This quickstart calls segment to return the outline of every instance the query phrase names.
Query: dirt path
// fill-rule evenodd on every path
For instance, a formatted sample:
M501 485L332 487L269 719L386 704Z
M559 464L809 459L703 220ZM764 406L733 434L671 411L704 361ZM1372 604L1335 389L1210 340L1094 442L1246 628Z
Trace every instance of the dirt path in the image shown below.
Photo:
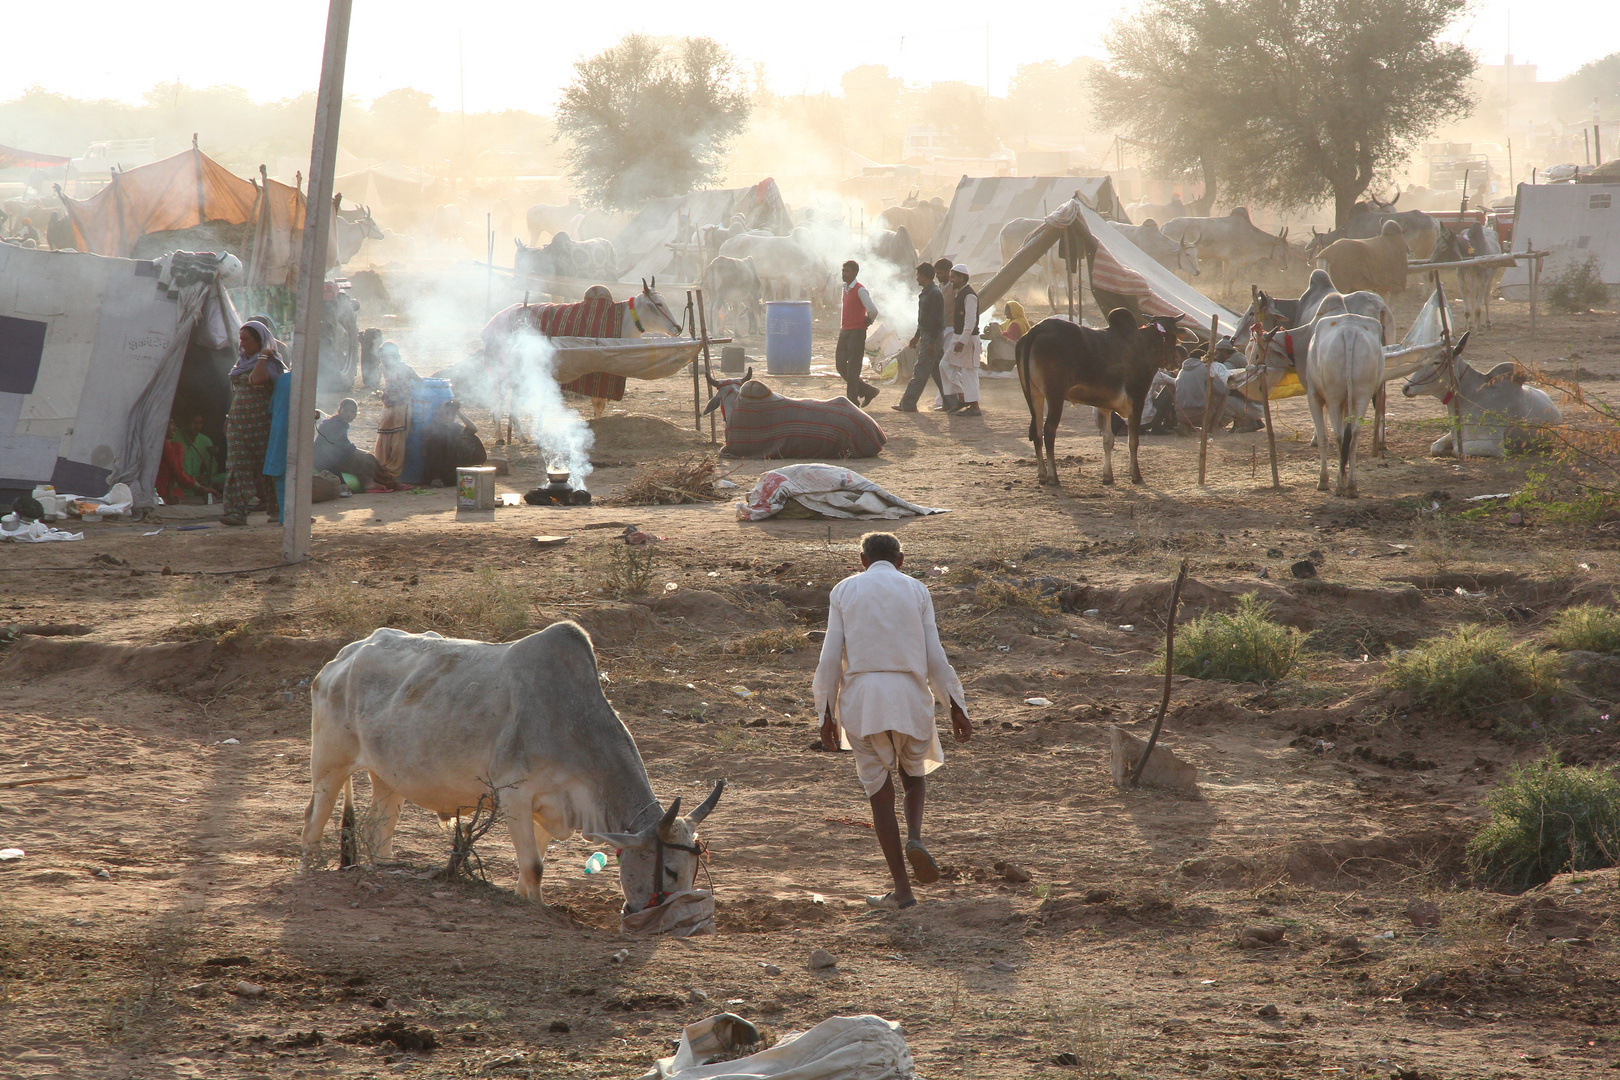
M1359 501L1320 494L1301 402L1280 406L1283 492L1268 490L1263 436L1220 436L1211 444L1211 484L1196 487L1196 440L1144 439L1142 487L1100 485L1100 446L1090 422L1064 425L1060 492L1036 485L1016 383L989 379L983 420L891 413L892 388L872 408L891 437L883 457L856 467L891 490L951 513L896 524L915 568L941 568L929 584L979 729L931 783L927 835L948 876L909 913L870 914L860 896L882 889L881 865L849 759L812 750L812 648L750 656L760 631L819 629L829 587L851 570L859 525L820 521L738 523L730 506L510 508L490 522L456 521L450 491L364 496L316 506L315 560L280 568L279 530L90 525L83 543L6 549L6 623L89 623L86 638L23 638L1 660L0 776L87 771L87 780L0 792L0 843L28 853L0 866L0 1075L21 1077L638 1076L686 1023L727 1007L782 1035L836 1014L874 1012L902 1022L923 1076L1173 1077L1600 1076L1614 1067L1613 873L1554 883L1534 903L1457 888L1461 848L1505 766L1541 754L1546 734L1511 742L1412 714L1378 684L1383 654L1464 619L1500 623L1525 636L1571 598L1610 595L1618 561L1610 533L1465 508L1468 497L1518 489L1526 462L1433 462L1439 404L1395 398L1391 457L1364 467ZM594 631L610 697L633 731L660 796L695 798L722 775L731 785L709 824L721 934L690 942L619 939L613 875L583 876L588 846L575 837L550 849L546 914L511 897L516 868L502 828L482 846L490 887L435 881L449 844L432 816L407 808L394 865L296 874L297 834L308 789L308 680L341 643L379 623L509 636L567 615ZM1177 678L1166 742L1200 769L1198 795L1115 791L1105 772L1108 725L1145 733L1158 695L1157 654L1167 582L1182 557L1191 565L1188 614L1259 587L1286 621L1317 634L1305 672L1270 690ZM1611 319L1549 319L1532 347L1520 306L1496 305L1499 327L1470 346L1476 366L1506 358L1566 364L1602 393L1620 372L1620 330ZM602 439L591 489L605 500L645 461L693 451L689 439ZM630 572L615 534L626 521L658 534L645 598L605 595ZM690 384L633 384L623 408L690 428ZM1612 760L1616 730L1609 722L1556 743L1579 760ZM534 447L520 441L501 491L523 491L540 481ZM1239 950L1235 932L1256 921L1286 926L1281 947ZM431 1053L366 1042L387 1022L394 1033L432 1031ZM1100 617L1061 612L1039 593L1073 585ZM1413 898L1437 902L1442 925L1421 931L1402 914ZM773 379L785 393L831 395L832 382ZM1321 576L1296 582L1287 567L1315 552ZM732 478L744 492L764 465L743 461ZM806 968L817 946L839 957L836 970ZM1006 881L996 863L1025 867L1030 883ZM540 533L572 536L556 549L530 543Z

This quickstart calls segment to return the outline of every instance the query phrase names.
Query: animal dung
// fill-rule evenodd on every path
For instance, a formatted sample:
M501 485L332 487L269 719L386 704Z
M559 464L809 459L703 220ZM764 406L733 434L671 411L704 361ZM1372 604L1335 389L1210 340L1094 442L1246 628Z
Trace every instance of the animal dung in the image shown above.
M1187 790L1196 789L1197 768L1193 765L1180 760L1165 746L1161 743L1156 745L1142 773L1141 782L1153 786ZM1110 726L1110 769L1114 785L1125 788L1137 762L1147 747L1147 743L1116 726Z
M1285 937L1286 927L1274 924L1257 924L1243 927L1239 932L1237 941L1240 948L1247 949L1265 948L1280 944Z

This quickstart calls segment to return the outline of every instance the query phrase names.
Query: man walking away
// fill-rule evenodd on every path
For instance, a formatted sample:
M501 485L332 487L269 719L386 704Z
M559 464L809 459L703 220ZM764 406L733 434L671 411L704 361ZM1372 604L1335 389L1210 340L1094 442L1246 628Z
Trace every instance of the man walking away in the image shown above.
M861 374L865 361L866 331L877 317L877 311L868 291L857 279L859 267L854 260L844 262L842 269L843 283L840 330L836 350L836 369L846 383L846 398L864 409L880 391L863 380Z
M952 269L951 279L954 290L952 326L945 336L940 372L946 411L965 416L980 416L978 306L978 296L969 283L968 270L965 264L956 264Z
M895 888L883 896L867 896L870 906L887 909L909 908L917 903L905 870L907 860L921 885L938 881L939 869L921 840L926 775L944 762L934 718L934 704L941 696L948 701L954 736L965 743L973 735L962 687L940 644L931 597L925 585L900 571L905 557L894 534L874 532L862 537L862 572L842 580L830 593L828 626L813 687L823 746L832 751L842 744L853 751L857 773L870 800L875 831ZM902 784L908 837L903 848L894 806L894 774Z
M945 325L944 298L935 281L935 268L926 262L916 267L916 279L920 289L918 304L917 330L909 344L917 350L917 358L911 379L899 404L891 406L894 411L917 412L917 403L931 377L943 395L939 372L940 359L943 351L943 334Z

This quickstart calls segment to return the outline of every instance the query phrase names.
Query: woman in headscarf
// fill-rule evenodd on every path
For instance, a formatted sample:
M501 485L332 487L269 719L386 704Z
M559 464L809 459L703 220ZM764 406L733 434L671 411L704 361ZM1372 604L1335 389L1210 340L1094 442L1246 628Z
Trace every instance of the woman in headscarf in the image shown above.
M1031 324L1020 302L1010 301L1005 305L1004 312L1007 323L1002 332L1002 336L1010 341L1015 342L1030 331Z
M376 351L383 368L383 410L378 422L378 433L374 455L381 470L395 477L403 470L415 382L419 377L415 371L403 362L397 344L385 341Z
M239 359L228 374L233 396L226 423L227 469L222 523L229 526L246 526L249 510L262 495L268 504L274 501L273 491L263 474L271 419L271 401L275 379L289 370L274 334L264 322L256 318L244 323L239 334Z

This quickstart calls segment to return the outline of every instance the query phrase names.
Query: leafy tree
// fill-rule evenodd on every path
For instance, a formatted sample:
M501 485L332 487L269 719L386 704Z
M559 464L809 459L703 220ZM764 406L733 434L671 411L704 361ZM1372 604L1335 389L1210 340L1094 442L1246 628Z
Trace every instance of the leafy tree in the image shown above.
M575 64L576 80L564 91L556 116L559 137L569 140L566 152L572 178L588 203L627 210L649 198L684 194L721 179L730 142L745 127L750 111L750 99L729 53L710 38L657 39L634 32L606 51Z
M1248 199L1286 209L1302 208L1332 197L1338 224L1345 224L1356 200L1376 181L1388 179L1406 159L1415 144L1445 122L1465 115L1474 102L1466 86L1476 61L1464 46L1438 41L1440 33L1466 9L1469 0L1151 0L1134 15L1114 22L1105 40L1115 61L1094 78L1099 118L1147 144L1153 166L1168 175L1204 174L1205 199L1212 202L1217 178L1233 199Z
M1006 128L1027 140L1048 133L1059 136L1075 136L1093 129L1090 80L1094 71L1102 65L1090 57L1081 57L1064 64L1051 60L1019 65L1009 84L1005 105Z

